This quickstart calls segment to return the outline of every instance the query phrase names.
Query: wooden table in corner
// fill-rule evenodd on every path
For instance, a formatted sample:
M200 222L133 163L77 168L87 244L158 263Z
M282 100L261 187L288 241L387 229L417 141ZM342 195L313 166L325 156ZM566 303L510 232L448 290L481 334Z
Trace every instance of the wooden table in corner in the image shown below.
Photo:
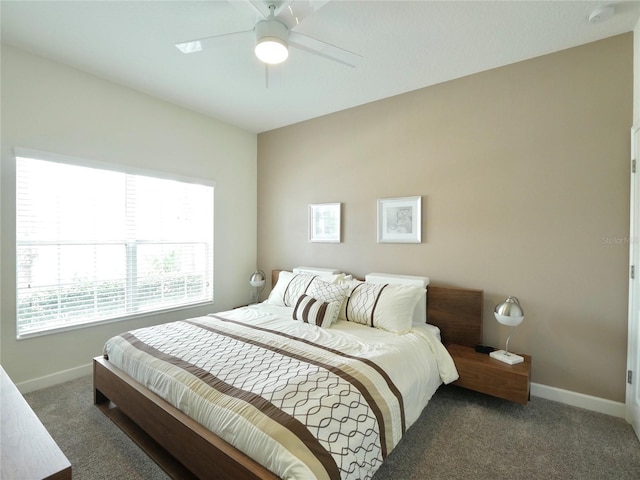
M0 478L4 480L38 480L42 479L65 480L72 478L72 468L70 463L6 373L0 366L1 381L0 386L0 462Z
M488 354L476 352L473 347L451 344L445 346L453 358L460 378L452 384L494 396L526 405L530 397L530 380L532 359L530 355L517 354L524 357L524 362L514 365L509 365L498 360L491 358Z

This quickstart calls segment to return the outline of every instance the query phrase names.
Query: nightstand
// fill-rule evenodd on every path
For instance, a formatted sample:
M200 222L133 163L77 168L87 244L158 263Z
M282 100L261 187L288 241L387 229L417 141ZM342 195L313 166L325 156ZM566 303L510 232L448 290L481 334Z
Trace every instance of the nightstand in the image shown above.
M525 358L524 362L514 365L509 365L492 358L487 354L476 352L473 347L451 344L445 346L453 358L460 378L452 384L522 404L527 404L530 396L530 390L531 356L519 354Z

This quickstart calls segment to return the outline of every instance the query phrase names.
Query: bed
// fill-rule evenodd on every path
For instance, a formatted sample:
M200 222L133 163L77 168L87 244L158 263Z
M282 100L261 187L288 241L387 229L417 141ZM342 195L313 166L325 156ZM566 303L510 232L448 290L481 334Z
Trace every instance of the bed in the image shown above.
M174 478L274 479L279 478L370 478L420 413L439 385L457 379L457 372L442 343L479 344L482 332L482 291L432 286L424 297L427 322L412 323L408 331L388 333L396 324L379 324L376 329L358 322L354 309L332 312L331 301L313 303L333 283L308 279L316 276L277 271L272 273L273 290L268 303L126 333L108 340L103 357L94 358L94 402ZM385 306L399 306L385 299L408 294L410 288L393 290L384 274L365 283L354 282L360 290L385 291L384 296L378 293L376 322L386 322ZM398 359L388 359L386 350L395 350L408 358L412 349L418 361L410 362L412 367L397 368ZM216 362L202 354L203 347L192 347L202 336ZM302 296L293 281L306 283L302 290L310 292L317 284L324 291ZM323 319L335 315L328 329L305 318ZM270 366L247 381L246 372L256 371L258 363ZM342 414L331 420L326 411L359 412L351 416ZM350 288L350 301L357 306L358 295ZM243 360L252 349L259 360ZM290 372L307 371L305 381ZM327 397L334 399L323 405L313 403ZM301 428L300 415L305 418L306 428ZM412 379L420 374L426 376L418 382ZM242 387L233 383L242 376ZM293 387L281 380L287 377Z

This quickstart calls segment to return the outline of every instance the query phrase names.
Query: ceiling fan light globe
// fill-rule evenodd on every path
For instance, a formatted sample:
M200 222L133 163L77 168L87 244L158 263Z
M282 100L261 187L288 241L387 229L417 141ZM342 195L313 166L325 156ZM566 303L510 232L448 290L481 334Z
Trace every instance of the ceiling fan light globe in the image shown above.
M255 52L256 56L263 62L269 64L278 64L284 62L288 57L288 47L285 42L275 37L263 37L256 43Z
M255 55L263 62L269 64L277 64L286 60L288 56L288 44L289 32L286 26L282 23L273 19L269 19L258 22L255 27L256 40Z

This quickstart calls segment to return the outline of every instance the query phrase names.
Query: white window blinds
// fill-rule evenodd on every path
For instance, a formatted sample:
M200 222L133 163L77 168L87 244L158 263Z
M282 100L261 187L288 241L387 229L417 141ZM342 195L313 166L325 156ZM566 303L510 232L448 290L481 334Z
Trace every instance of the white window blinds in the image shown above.
M16 156L17 317L18 336L131 316L213 301L213 186L32 158Z

